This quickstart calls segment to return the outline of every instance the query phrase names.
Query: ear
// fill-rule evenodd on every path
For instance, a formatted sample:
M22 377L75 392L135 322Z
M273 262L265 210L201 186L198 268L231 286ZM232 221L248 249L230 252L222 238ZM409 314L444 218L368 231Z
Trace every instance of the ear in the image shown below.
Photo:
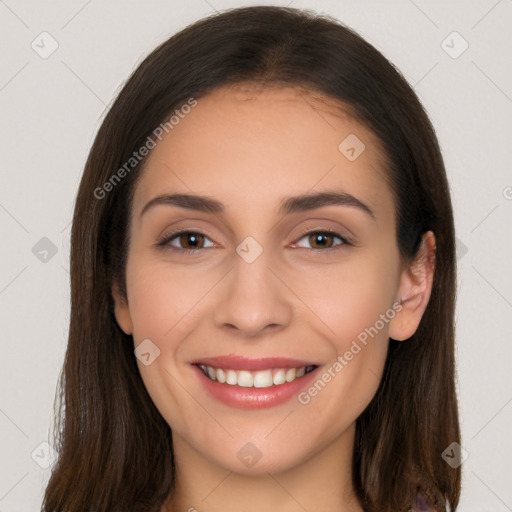
M128 303L126 297L123 296L119 290L117 285L113 283L111 291L114 302L115 316L118 324L121 329L128 335L133 334L133 325L130 312Z
M390 322L389 335L393 340L404 341L411 337L416 331L429 301L431 293L435 266L435 252L436 248L434 235L431 230L423 234L421 243L414 261L401 273L397 301L401 303L401 308Z

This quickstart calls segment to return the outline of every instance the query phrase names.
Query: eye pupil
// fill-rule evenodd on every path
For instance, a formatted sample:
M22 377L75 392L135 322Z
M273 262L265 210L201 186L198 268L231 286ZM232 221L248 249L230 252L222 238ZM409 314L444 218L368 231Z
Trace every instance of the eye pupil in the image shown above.
M181 235L181 243L185 246L190 245L194 248L197 248L198 242L199 237L196 235L192 233L185 233ZM191 239L193 243L189 244L189 242Z
M314 240L314 243L316 243L320 245L322 247L329 246L330 248L330 244L328 243L323 242L320 240L319 242L319 239L323 239L332 238L332 236L331 235L319 234L315 234L311 236Z

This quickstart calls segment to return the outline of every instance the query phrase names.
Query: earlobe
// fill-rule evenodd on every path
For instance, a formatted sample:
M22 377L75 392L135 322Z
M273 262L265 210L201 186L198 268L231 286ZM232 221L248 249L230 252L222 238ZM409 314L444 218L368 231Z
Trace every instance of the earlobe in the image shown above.
M126 298L120 293L117 286L114 283L111 290L114 303L115 316L118 324L125 334L129 335L133 334L133 325L129 308Z
M432 231L428 231L423 235L421 243L414 261L401 274L398 292L399 301L401 308L390 322L389 337L396 340L403 341L409 339L416 331L430 299L435 268L435 238Z

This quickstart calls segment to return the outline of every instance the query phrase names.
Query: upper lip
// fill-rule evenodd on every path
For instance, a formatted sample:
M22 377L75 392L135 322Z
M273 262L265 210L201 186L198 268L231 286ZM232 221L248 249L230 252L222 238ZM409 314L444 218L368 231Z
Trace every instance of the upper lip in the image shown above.
M238 370L255 371L274 368L296 368L312 366L318 366L311 362L302 360L280 357L272 357L250 358L238 355L225 355L227 356L208 357L195 360L191 364L210 366L216 368L220 368Z

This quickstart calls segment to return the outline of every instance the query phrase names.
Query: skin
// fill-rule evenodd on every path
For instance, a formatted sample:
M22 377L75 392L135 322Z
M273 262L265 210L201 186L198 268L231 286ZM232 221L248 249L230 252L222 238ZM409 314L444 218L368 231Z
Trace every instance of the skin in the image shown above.
M430 231L424 236L418 257L412 264L401 260L395 236L395 205L383 171L383 150L372 133L341 110L334 101L289 87L256 89L241 84L222 88L206 96L152 150L135 192L130 222L130 242L126 273L127 301L113 288L116 318L124 332L133 336L135 348L148 337L161 353L148 367L137 360L141 378L156 406L172 429L177 485L164 510L233 511L363 511L353 492L351 465L356 420L373 398L382 375L390 337L406 341L416 330L430 297L434 265L435 239ZM255 411L232 408L208 396L189 363L196 358L236 353L249 357L282 356L314 361L325 369L349 349L353 340L402 299L402 308L306 406L294 398L283 404ZM340 189L360 199L374 211L375 219L354 206L332 205L280 217L277 210L284 197ZM152 207L140 218L144 205L158 194L178 192L205 195L225 203L225 212L213 214L167 205ZM256 239L264 251L250 265L234 250L248 235ZM355 134L367 147L357 159L351 162L337 147L350 134ZM190 253L194 240L176 238L165 247L155 247L160 237L185 228L200 234L197 254ZM246 468L236 454L249 441L263 454L255 465ZM352 238L353 245L342 245L337 236L325 239L326 249L305 233L327 230Z

